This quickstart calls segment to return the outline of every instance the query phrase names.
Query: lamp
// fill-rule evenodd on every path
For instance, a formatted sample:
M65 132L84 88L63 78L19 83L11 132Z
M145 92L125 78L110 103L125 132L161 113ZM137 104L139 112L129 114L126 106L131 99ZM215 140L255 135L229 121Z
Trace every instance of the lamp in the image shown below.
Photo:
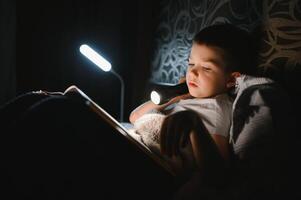
M113 70L110 62L109 62L94 50L92 48L85 44L82 44L79 49L81 53L85 56L95 64L101 69L106 72L110 72L109 71L116 76L119 80L121 84L121 90L120 109L120 122L123 122L123 118L124 96L124 82L121 76Z
M189 92L186 82L175 85L160 84L156 84L150 95L151 101L156 104L159 105L163 104L167 102L174 97L185 94Z

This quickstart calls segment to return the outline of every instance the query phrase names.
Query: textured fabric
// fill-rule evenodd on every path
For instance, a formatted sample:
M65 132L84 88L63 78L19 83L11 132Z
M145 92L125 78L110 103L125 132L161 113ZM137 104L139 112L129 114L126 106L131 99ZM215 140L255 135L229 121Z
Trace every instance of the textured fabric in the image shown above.
M161 127L165 118L165 115L161 114L153 113L149 113L142 116L138 119L135 121L134 126L137 132L141 137L142 142L152 149L153 149L159 153L160 151L160 146L159 148L160 143L159 139Z
M190 142L186 147L181 149L179 156L169 157L161 154L160 147L160 142L159 137L162 124L166 116L164 114L156 112L152 112L145 114L141 117L135 121L133 128L129 130L129 134L138 141L146 145L151 151L164 159L169 165L176 174L185 174L190 173L196 169L196 165L194 159Z
M198 113L204 125L210 134L218 134L228 138L231 121L231 116L232 102L229 96L225 94L224 94L214 97L216 98L196 99L198 98L182 100L177 103L171 105L161 112L159 112L156 110L152 110L145 114L134 123L134 131L129 132L137 141L144 143L148 147L155 153L163 157L169 164L174 171L178 174L186 174L190 173L195 170L196 170L196 166L192 151L191 144L186 145L186 147L181 149L181 152L179 156L175 156L171 158L161 155L160 150L160 145L159 136L161 127L166 115L172 114L181 111L188 110L192 110Z
M228 194L234 196L238 199L261 199L286 198L294 196L297 192L293 187L292 183L299 171L294 165L290 165L297 159L296 152L297 146L295 142L294 127L294 120L291 116L290 100L287 95L277 83L265 78L258 78L247 76L243 76L237 80L238 86L237 95L233 105L233 119L230 134L231 138L230 142L233 149L233 172L231 180L229 182Z
M272 90L276 87L273 81L267 78L259 78L247 76L244 76L237 78L237 95L234 101L233 106L233 118L231 127L230 132L230 141L233 146L234 153L238 153L248 146L259 142L270 137L270 134L274 132L271 109L271 105L268 104L266 97L266 91Z
M217 134L228 138L231 123L232 113L232 101L227 94L222 94L212 98L205 98L201 99L197 98L181 100L172 108L166 110L165 112L170 114L181 111L186 110L192 110L197 112L202 120L206 128L210 134Z

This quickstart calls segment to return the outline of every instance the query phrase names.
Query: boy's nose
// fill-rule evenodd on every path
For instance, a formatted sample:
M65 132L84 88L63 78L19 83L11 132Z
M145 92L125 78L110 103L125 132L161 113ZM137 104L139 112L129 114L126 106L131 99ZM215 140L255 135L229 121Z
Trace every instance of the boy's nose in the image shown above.
M198 70L197 70L194 68L193 67L190 71L190 74L197 77L199 74Z

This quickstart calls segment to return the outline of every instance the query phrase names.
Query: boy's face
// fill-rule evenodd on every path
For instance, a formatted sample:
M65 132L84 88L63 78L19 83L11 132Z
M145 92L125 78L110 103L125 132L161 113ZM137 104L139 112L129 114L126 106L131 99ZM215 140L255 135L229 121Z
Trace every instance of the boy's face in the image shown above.
M225 62L223 56L223 52L220 48L208 46L201 44L194 43L192 47L189 59L189 64L186 75L186 82L189 88L189 92L193 97L200 98L212 97L219 94L227 91L227 84L230 80L230 73L225 71Z

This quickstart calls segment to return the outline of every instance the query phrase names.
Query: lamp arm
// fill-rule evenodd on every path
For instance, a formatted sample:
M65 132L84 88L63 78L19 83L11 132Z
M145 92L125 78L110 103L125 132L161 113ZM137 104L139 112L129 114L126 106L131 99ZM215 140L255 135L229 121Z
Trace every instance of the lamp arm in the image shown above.
M121 91L120 106L120 122L123 122L123 117L124 113L123 115L124 107L124 100L125 86L123 78L117 73L112 69L111 70L111 71L119 80L121 84Z

